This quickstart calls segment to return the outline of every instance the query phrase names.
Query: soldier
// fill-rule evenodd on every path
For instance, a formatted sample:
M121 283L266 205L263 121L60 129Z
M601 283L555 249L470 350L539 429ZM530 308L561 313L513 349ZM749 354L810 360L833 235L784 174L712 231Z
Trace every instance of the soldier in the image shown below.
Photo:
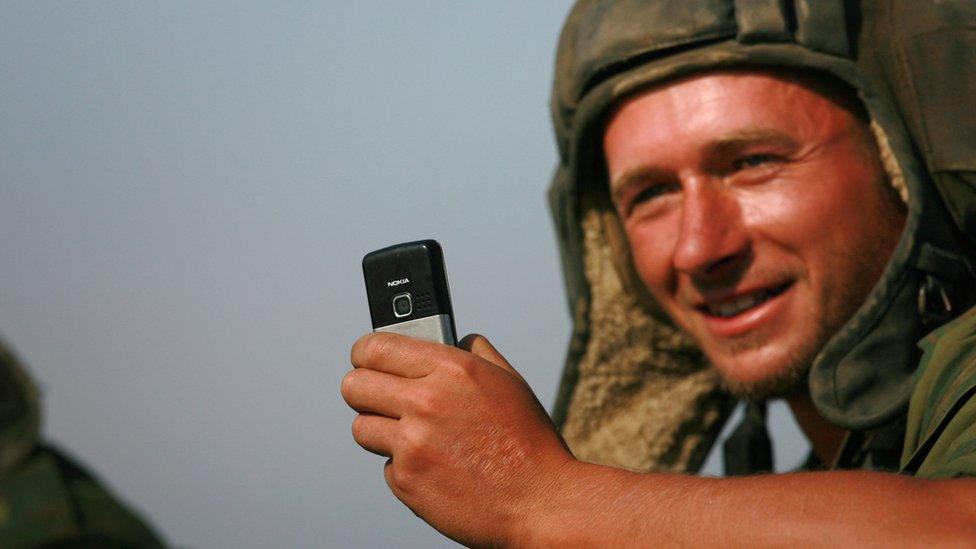
M159 539L136 515L119 502L95 478L62 452L42 442L39 437L40 413L37 391L27 373L8 350L0 343L0 546L5 547L161 547Z
M366 335L352 347L353 370L343 380L342 394L359 415L353 423L353 436L365 449L390 457L384 472L393 493L440 532L467 544L589 545L720 542L724 544L970 541L976 535L976 350L976 270L976 119L970 113L976 93L976 6L972 2L719 0L583 0L571 12L560 39L551 107L561 159L550 192L575 328L552 422L507 361L481 336L468 336L454 349L387 334ZM764 401L785 398L814 450L800 473L757 475L772 468L764 425ZM697 472L736 396L748 401L746 417L725 445L726 480L679 474Z

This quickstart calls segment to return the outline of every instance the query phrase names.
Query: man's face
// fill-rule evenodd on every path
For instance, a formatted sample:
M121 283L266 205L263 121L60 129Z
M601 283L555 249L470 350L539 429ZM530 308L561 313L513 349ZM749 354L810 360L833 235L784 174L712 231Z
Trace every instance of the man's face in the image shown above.
M732 391L759 397L787 395L799 386L814 356L862 303L879 278L900 235L904 221L903 207L887 184L868 127L842 107L791 78L765 72L710 72L647 91L626 101L611 118L603 142L613 198L630 243L636 269L654 297L680 326L693 335Z

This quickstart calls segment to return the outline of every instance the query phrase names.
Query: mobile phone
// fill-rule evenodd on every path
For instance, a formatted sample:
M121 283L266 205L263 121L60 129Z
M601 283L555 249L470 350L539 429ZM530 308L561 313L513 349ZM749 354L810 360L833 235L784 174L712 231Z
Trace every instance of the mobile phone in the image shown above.
M419 240L395 245L371 252L365 255L362 261L368 303L374 332L392 332L422 339L456 346L456 331L441 246L434 240Z

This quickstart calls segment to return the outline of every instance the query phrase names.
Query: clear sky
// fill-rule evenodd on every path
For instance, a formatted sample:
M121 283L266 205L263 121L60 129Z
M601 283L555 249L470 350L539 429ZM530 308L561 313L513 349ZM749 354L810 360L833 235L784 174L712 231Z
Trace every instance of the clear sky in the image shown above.
M401 241L435 237L445 249L459 333L485 333L525 376L543 402L552 405L570 327L545 192L556 159L547 106L556 39L571 2L343 1L307 2L35 2L0 2L0 333L30 366L44 393L46 434L96 470L117 492L143 512L171 544L199 547L421 547L452 546L391 496L382 479L383 460L356 447L348 430L354 416L337 393L352 341L370 328L360 267L363 253ZM787 427L778 427L781 466L797 463L804 447ZM781 406L773 420L783 426Z

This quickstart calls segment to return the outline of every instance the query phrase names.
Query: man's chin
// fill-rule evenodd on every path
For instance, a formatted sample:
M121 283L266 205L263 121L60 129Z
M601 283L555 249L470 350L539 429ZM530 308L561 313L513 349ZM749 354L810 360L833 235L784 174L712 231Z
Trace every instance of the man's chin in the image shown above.
M777 375L755 380L742 380L720 374L723 388L730 393L738 397L753 400L765 400L785 398L793 396L804 391L807 385L807 374L810 367L790 369Z
M785 398L798 394L806 389L808 376L812 362L819 347L820 338L811 336L803 346L789 340L777 345L772 345L765 341L739 341L734 345L728 345L710 350L718 352L712 353L706 348L706 354L710 359L726 390L736 396L756 400Z
M721 379L722 385L725 390L736 396L753 400L777 399L789 397L805 390L811 361L805 360L787 362L765 371L747 371L742 367L730 366L728 370L719 366L713 366Z

